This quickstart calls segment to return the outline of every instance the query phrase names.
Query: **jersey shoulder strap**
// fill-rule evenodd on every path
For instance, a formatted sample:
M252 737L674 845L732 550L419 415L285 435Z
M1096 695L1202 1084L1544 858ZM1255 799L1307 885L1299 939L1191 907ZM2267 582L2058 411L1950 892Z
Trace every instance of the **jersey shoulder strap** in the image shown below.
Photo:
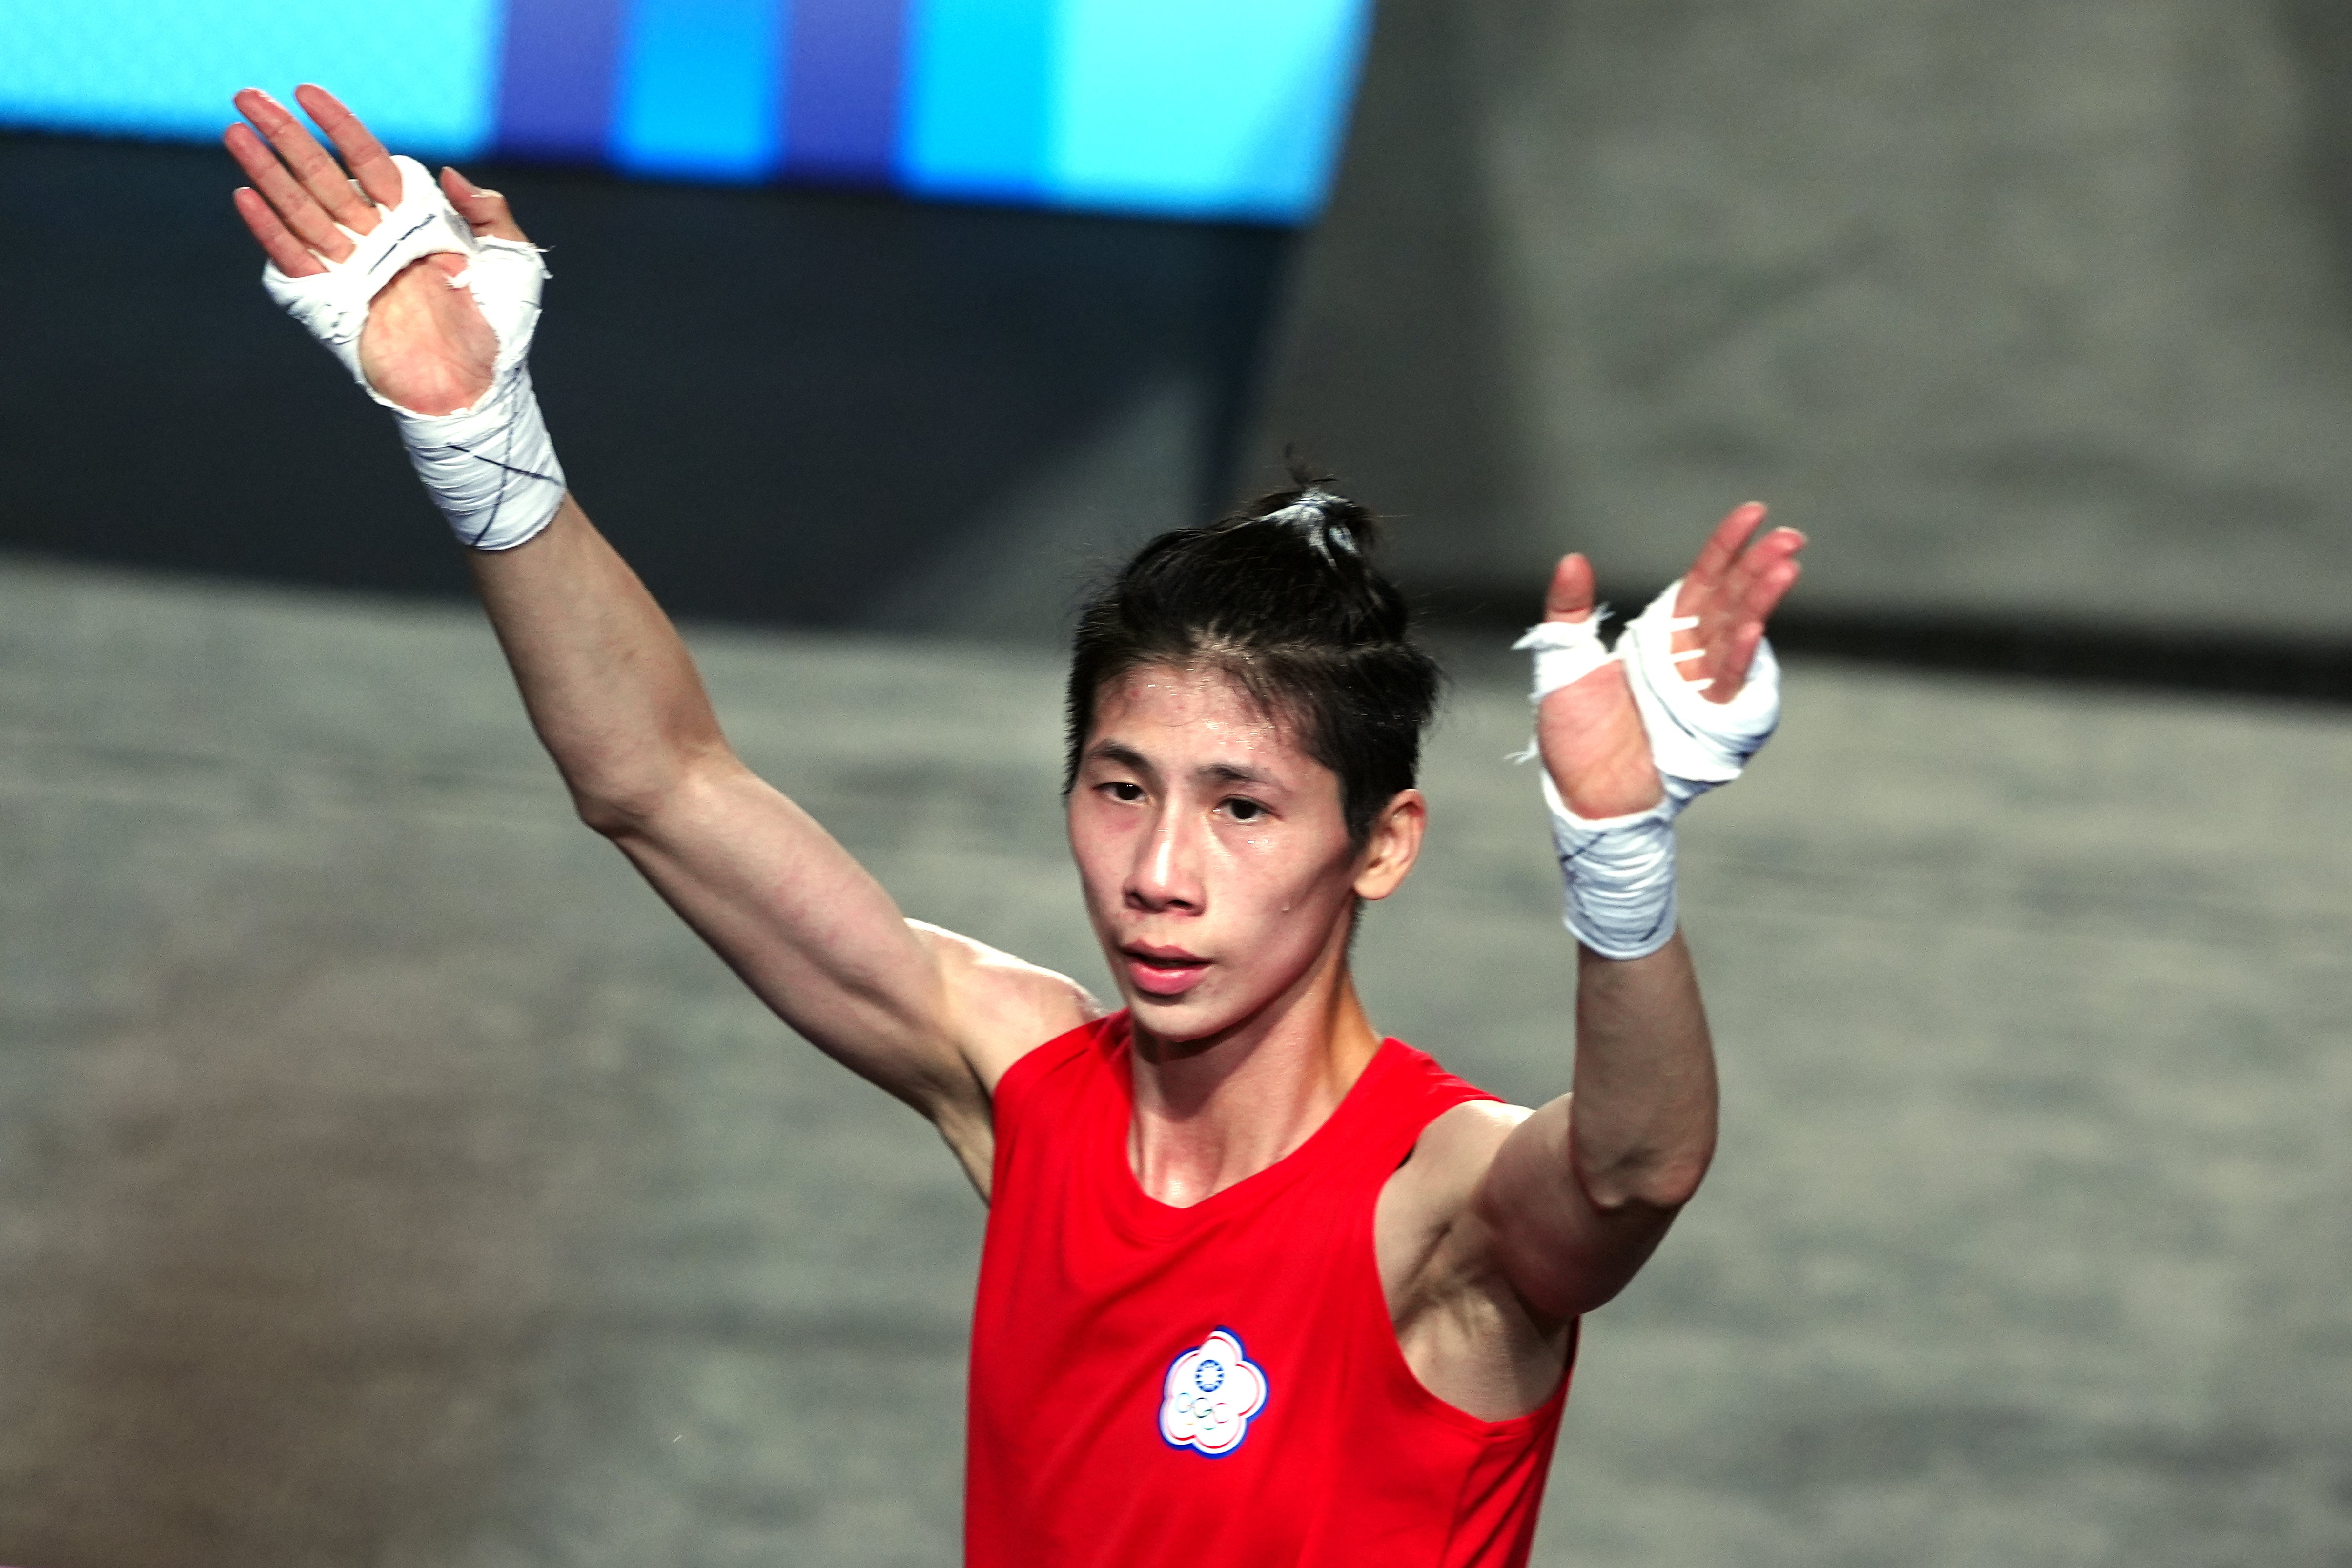
M1129 1015L1123 1010L1085 1023L1040 1043L1024 1053L1000 1077L992 1096L992 1121L1000 1145L1018 1125L1031 1106L1042 1098L1055 1098L1056 1090L1066 1092L1092 1067L1102 1064L1123 1033Z
M1415 1134L1432 1120L1460 1104L1476 1101L1499 1102L1501 1097L1480 1088L1447 1071L1433 1057L1402 1040L1391 1038L1384 1042L1384 1054L1390 1059L1381 1097L1395 1108L1391 1113L1412 1125Z

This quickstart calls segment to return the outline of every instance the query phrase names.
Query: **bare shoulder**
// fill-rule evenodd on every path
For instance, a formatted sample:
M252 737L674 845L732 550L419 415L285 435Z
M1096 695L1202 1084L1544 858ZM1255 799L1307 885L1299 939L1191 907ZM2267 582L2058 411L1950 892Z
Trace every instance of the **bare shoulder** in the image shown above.
M1461 1103L1438 1115L1424 1127L1410 1156L1391 1180L1382 1207L1392 1207L1409 1228L1443 1231L1451 1228L1467 1211L1498 1150L1515 1129L1533 1113L1530 1108L1482 1099Z
M1102 1016L1106 1009L1082 985L1066 976L1030 963L967 936L911 918L907 925L933 953L945 987L953 1031L982 1088L992 1092L1004 1071L1032 1048Z

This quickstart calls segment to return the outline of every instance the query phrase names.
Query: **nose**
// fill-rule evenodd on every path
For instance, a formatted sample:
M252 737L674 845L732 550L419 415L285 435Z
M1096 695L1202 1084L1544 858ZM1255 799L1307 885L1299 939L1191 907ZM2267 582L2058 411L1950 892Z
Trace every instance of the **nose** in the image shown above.
M1139 841L1123 892L1129 907L1147 912L1198 912L1204 906L1200 874L1200 828L1173 802L1162 801L1159 807L1150 831Z

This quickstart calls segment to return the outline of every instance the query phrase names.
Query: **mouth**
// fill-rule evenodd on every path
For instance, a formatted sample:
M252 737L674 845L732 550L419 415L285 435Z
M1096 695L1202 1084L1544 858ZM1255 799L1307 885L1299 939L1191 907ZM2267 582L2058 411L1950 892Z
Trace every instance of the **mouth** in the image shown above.
M1119 949L1129 980L1139 993L1156 999L1171 1000L1188 993L1206 971L1210 961L1180 949L1138 943L1126 945Z

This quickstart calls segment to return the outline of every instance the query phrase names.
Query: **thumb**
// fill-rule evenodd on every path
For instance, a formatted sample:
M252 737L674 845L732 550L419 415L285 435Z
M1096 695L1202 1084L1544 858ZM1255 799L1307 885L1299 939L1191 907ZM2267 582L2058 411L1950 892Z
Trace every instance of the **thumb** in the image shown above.
M442 189L460 214L465 217L477 235L527 243L525 235L515 223L505 197L500 193L476 186L453 166L444 167L440 179Z
M1565 556L1558 565L1545 597L1544 620L1580 622L1588 619L1592 612L1595 590L1594 574L1588 559L1579 552Z

